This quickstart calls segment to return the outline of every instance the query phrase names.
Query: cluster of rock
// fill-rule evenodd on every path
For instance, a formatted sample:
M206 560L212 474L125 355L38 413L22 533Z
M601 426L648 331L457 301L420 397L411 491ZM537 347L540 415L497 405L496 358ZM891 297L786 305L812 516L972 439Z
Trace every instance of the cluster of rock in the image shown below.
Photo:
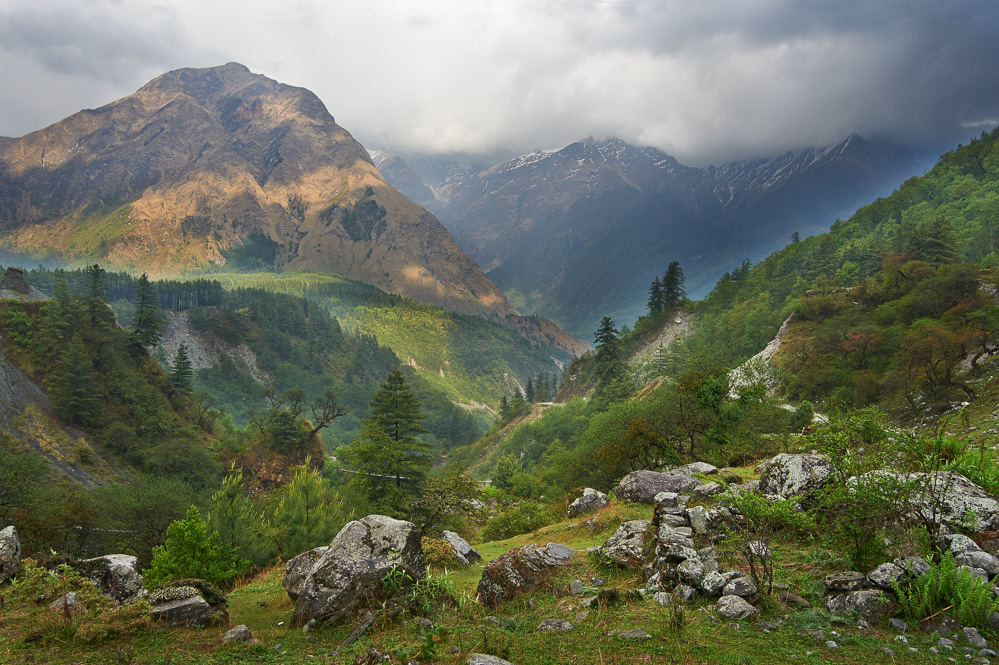
M149 604L152 618L174 625L203 625L224 620L226 603L225 596L211 585L201 580L185 580L151 590L146 589L137 557L125 554L111 554L89 559L79 560L64 556L41 556L38 562L56 575L65 565L90 582L104 595L120 604L128 604L141 599ZM20 543L16 528L10 526L0 531L0 583L16 576L20 565ZM71 592L49 601L49 607L57 610L76 609L79 605L78 594Z

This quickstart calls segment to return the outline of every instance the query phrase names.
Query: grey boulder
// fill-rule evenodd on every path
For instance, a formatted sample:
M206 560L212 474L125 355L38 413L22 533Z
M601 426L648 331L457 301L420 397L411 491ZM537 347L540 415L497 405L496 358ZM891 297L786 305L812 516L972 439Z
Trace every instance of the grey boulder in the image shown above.
M833 465L825 455L795 454L781 453L762 464L758 490L760 494L778 496L785 499L807 500L811 498L821 489L832 480Z
M141 573L137 558L131 555L121 554L112 554L81 561L77 567L80 573L89 580L106 595L121 603L127 602L137 597L144 590L144 579Z
M14 526L8 526L0 532L0 584L16 576L20 562L21 551L19 538Z
M366 604L369 597L378 597L381 593L381 582L392 570L401 570L416 581L424 576L424 560L419 529L412 523L380 515L370 515L360 520L350 522L335 536L328 549L310 570L302 586L291 620L292 626L299 627L314 619L319 622L336 623L343 620L354 610Z
M571 518L579 515L597 510L608 505L608 499L607 495L592 488L585 488L582 495L567 506L567 516Z
M733 595L726 595L719 598L715 611L722 617L729 620L739 620L748 618L756 615L759 611L745 600L741 597Z
M482 559L481 555L464 539L454 531L444 531L442 535L444 540L454 549L458 562L462 565L469 565Z
M513 549L490 562L485 568L477 588L477 594L480 602L487 607L495 608L523 593L530 591L542 584L559 568L567 565L575 550L561 544L549 543L544 546L528 545Z
M703 483L695 478L685 475L672 475L646 470L639 470L628 474L620 481L615 494L624 501L653 505L656 495L662 492L671 492L679 494L684 494Z
M320 560L323 555L328 550L327 546L312 549L295 556L286 563L285 572L282 584L287 593L292 600L297 600L305 580L315 563Z

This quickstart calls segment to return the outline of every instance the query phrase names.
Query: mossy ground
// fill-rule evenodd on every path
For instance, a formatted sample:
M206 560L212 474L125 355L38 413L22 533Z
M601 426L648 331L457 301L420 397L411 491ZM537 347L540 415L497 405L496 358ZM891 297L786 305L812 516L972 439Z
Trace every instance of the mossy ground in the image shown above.
M350 663L369 647L434 663L463 664L471 652L490 653L516 663L690 663L748 664L791 663L946 663L946 656L927 653L939 636L908 635L908 645L896 641L898 634L882 627L860 631L854 622L836 619L819 610L793 610L772 597L765 598L763 616L750 621L730 622L716 620L701 600L678 613L648 600L624 600L610 607L596 606L582 616L581 597L570 593L570 584L577 579L589 585L594 577L606 578L605 588L634 589L642 586L642 573L615 568L583 553L584 548L604 542L624 520L650 518L650 507L616 502L593 515L560 522L515 538L475 546L486 562L523 543L563 542L578 550L570 566L556 574L544 587L490 611L473 600L483 563L458 570L432 570L434 577L450 588L459 601L459 608L439 608L426 615L447 633L423 634L410 612L394 618L376 608L373 628L352 645L343 646L357 622L321 627L310 635L289 627L293 604L282 587L283 565L264 570L229 594L230 625L247 624L261 644L221 645L221 627L173 628L143 624L114 640L85 643L83 622L101 618L70 618L36 603L17 587L3 586L7 601L0 613L0 663L103 664ZM823 575L846 567L842 556L813 543L791 541L773 543L779 562L775 581L785 583L816 608L820 606ZM538 632L537 627L544 619L568 620L576 629L569 632ZM641 628L652 636L644 640L627 640L609 635L610 631ZM739 561L721 546L722 566L739 565ZM417 655L434 637L436 647L432 655ZM763 633L763 621L778 624L776 631ZM837 642L836 648L825 646L828 639Z

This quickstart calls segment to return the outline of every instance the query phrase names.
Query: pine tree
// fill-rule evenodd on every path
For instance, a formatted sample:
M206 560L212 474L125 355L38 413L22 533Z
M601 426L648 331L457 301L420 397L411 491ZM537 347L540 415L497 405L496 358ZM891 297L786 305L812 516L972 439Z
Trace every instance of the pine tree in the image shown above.
M152 563L146 577L151 586L171 579L195 578L202 579L221 586L227 586L248 568L250 562L240 559L236 546L223 544L217 531L209 532L197 508L191 505L184 520L175 521L168 528L164 545L153 549Z
M91 330L95 331L110 324L113 319L113 314L107 304L107 288L105 278L105 272L99 265L95 264L85 269L86 283L84 298L84 303L90 323Z
M957 262L958 258L952 225L946 217L939 215L931 221L922 225L916 241L917 256L928 263L937 266Z
M427 431L422 426L423 413L421 404L412 392L398 367L389 373L377 392L373 395L370 404L374 420L389 436L393 442L414 442L416 435Z
M619 334L611 318L606 316L601 319L600 326L595 334L596 355L594 360L598 387L606 386L624 375L624 364L621 358L619 344Z
M176 352L169 375L171 383L175 391L185 393L189 393L192 391L193 367L187 352L186 345L181 343Z
M422 408L419 401L411 391L399 369L395 368L388 375L370 401L372 417L362 421L362 429L348 451L348 460L361 475L359 481L371 501L388 515L403 516L410 514L431 461L428 444L415 437L427 431L422 426Z
M132 340L143 346L153 346L160 340L163 321L159 311L159 300L155 289L145 273L136 281L135 308L135 320L131 335Z
M274 550L266 547L260 533L260 528L264 517L250 499L244 486L242 470L233 466L222 482L220 489L212 495L209 512L206 520L207 530L218 532L223 543L236 547L240 556L256 565L262 565L268 562L275 554Z
M650 286L649 293L649 298L647 306L650 314L655 313L662 312L664 308L663 305L663 285L659 277L657 275Z
M51 356L57 348L62 346L72 330L74 325L74 311L77 305L63 274L59 274L56 278L54 289L54 298L46 302L41 309L41 333L36 341L42 356Z
M661 283L661 309L658 311L667 311L675 308L681 305L686 298L686 293L684 287L684 275L683 270L678 261L673 260L669 265Z
M57 363L57 376L54 394L54 409L59 416L65 420L80 425L86 425L96 413L98 402L95 392L96 388L95 373L85 346L78 335L74 335Z
M288 527L281 554L283 558L329 543L341 527L353 518L351 512L345 509L343 501L331 493L328 481L317 471L309 468L311 460L307 459L304 465L295 468L291 482L284 487L274 513L274 522Z
M529 376L525 392L525 401L531 403L535 401L536 393L534 384L533 379Z

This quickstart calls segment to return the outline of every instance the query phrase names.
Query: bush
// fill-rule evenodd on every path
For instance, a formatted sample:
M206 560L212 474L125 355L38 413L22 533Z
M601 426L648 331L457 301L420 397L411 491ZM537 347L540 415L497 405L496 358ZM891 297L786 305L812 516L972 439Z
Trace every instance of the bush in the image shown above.
M541 505L533 501L525 500L515 507L493 518L487 523L482 532L483 538L488 541L502 540L518 535L531 532L553 522L555 517Z
M446 540L425 537L420 541L423 549L425 563L428 567L437 568L442 568L457 565L457 559L453 548Z
M209 533L196 507L191 505L185 519L173 522L168 528L165 545L154 548L151 567L146 576L147 583L152 585L181 578L198 578L220 586L228 586L249 567L249 562L239 558L238 550L234 545L224 545L217 531Z

